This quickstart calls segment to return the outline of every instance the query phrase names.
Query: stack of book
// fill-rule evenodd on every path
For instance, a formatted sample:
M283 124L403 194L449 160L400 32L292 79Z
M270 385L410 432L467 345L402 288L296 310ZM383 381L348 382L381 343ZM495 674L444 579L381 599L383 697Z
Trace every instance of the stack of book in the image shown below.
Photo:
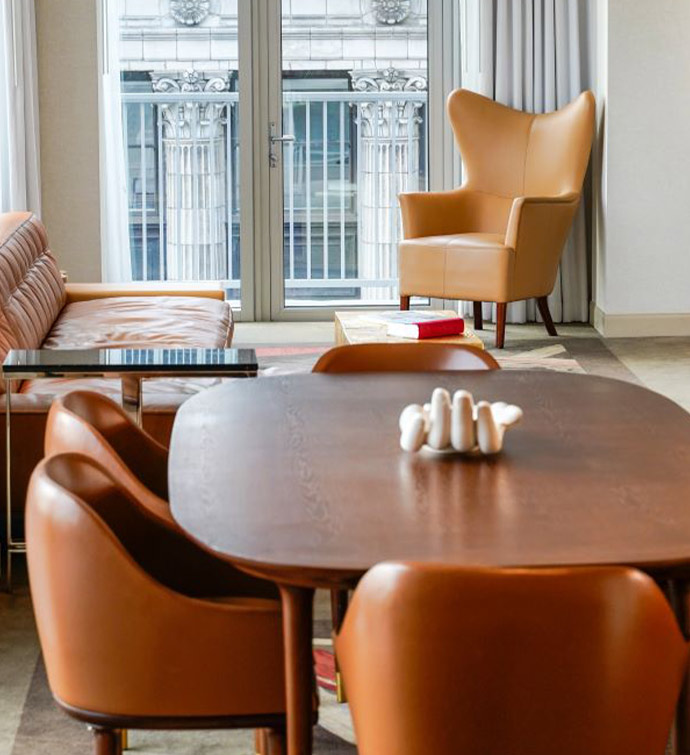
M393 337L415 339L419 340L440 337L458 336L464 332L464 320L460 317L452 317L440 316L436 313L430 313L407 311L398 311L373 314L361 315L369 322L387 326L387 335Z

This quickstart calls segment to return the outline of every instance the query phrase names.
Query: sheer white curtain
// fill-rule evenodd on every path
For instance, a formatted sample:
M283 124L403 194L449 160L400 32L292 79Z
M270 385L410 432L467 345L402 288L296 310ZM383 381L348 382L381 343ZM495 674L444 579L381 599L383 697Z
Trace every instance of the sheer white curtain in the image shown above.
M562 107L587 88L586 75L586 20L587 4L577 0L463 0L461 18L464 45L461 84L512 107L536 113L548 112ZM565 247L554 291L548 299L553 321L589 321L587 242L584 203L581 203L572 231ZM508 308L508 320L513 323L537 320L535 301L514 302ZM471 305L466 305L465 312L470 315ZM487 307L484 316L489 316L491 310Z
M127 282L132 280L128 208L127 176L124 145L120 69L120 20L122 5L121 0L100 0L101 61L99 97L100 107L101 222L102 262L103 279L110 282Z
M30 210L39 215L41 210L40 187L39 132L36 43L34 0L1 0L0 5L0 211L21 210Z

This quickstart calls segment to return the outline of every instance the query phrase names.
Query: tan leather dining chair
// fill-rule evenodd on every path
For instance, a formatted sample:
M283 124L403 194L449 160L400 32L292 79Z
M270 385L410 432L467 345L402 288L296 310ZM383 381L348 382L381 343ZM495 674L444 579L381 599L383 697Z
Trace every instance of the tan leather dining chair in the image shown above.
M499 369L499 365L491 355L481 350L469 346L426 342L415 343L368 343L338 346L331 349L321 356L313 368L313 372L336 373L385 372L419 372L481 370Z
M94 459L107 469L113 477L156 516L169 523L174 523L168 504L168 450L145 431L135 424L118 404L104 395L92 391L76 390L56 397L53 401L48 416L44 440L45 456L68 452L82 453Z
M504 347L507 302L535 298L549 335L556 335L546 299L554 287L562 250L579 203L594 132L595 101L592 92L584 92L566 107L552 113L536 115L508 108L480 95L463 89L454 91L448 99L448 114L463 161L466 179L460 189L444 192L408 193L400 195L404 238L399 247L401 309L408 309L411 295L474 301L475 329L482 329L481 303L497 302L496 347Z
M663 755L687 665L688 649L665 598L652 580L641 572L621 567L541 570L470 569L439 565L384 564L374 567L359 583L336 644L350 703L360 755L425 755L432 753L499 755Z
M103 395L88 391L74 391L54 399L49 412L44 444L47 457L67 452L83 454L101 465L133 499L153 516L160 526L151 532L156 539L147 545L153 555L157 552L158 540L164 537L179 556L179 564L176 577L179 589L196 594L222 596L227 592L258 597L278 598L278 591L273 583L249 575L205 550L189 539L172 517L168 500L167 474L168 450L135 424L118 404Z
M30 584L39 637L52 693L64 711L93 728L96 755L120 755L119 729L172 729L251 728L258 730L257 743L269 755L283 754L285 718L282 627L279 601L231 594L213 599L187 594L178 587L178 573L185 565L176 546L167 539L159 521L140 505L97 463L79 454L61 454L42 461L33 473L28 492L26 511L27 548Z
M414 341L409 343L368 343L337 346L324 353L313 367L313 372L335 374L358 373L422 372L447 371L484 370L500 369L499 365L491 355L481 350L465 345ZM348 590L332 589L331 594L331 617L334 630L338 630L346 613L349 600ZM336 657L336 682L338 701L345 702L345 694Z

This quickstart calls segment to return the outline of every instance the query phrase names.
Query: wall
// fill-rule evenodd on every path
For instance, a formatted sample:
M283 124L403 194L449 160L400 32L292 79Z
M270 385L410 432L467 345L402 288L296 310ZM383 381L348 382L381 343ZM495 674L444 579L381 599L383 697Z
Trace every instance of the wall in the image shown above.
M599 61L600 87L605 93L604 109L605 135L599 174L600 197L599 206L597 274L595 324L606 335L665 335L690 334L690 124L690 88L688 74L690 67L690 3L685 0L597 0L599 21L607 22L608 35L603 42L605 61Z
M97 281L101 278L100 239L99 156L97 50L97 2L86 0L36 0L39 79L39 102L41 133L42 213L52 247L58 258L61 268L67 269L71 281Z

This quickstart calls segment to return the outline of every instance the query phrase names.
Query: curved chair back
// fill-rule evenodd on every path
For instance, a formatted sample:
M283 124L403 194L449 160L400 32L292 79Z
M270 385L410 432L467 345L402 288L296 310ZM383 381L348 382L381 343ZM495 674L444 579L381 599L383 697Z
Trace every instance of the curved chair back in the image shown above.
M121 407L107 397L89 391L76 391L56 399L51 406L46 430L45 447L47 457L67 453L82 454L104 469L141 509L159 524L135 527L140 536L133 547L153 575L167 568L163 562L173 550L177 561L174 582L176 589L191 595L221 596L233 591L238 594L273 598L278 594L273 583L250 576L205 550L189 539L179 527L172 516L167 498L167 450L130 420Z
M74 391L54 399L48 417L44 444L46 456L70 452L81 453L95 460L108 470L113 477L135 497L160 517L172 522L167 501L168 495L167 476L168 450L134 423L117 403L99 393L87 391Z
M331 349L321 356L314 367L313 372L335 373L378 372L419 372L481 370L499 369L499 365L490 354L469 346L441 343L415 343L370 343L339 346Z
M466 172L466 188L504 197L533 196L554 196L572 193L580 194L588 163L595 125L595 101L592 92L584 92L566 106L554 112L543 114L534 114L512 109L476 93L461 89L450 94L448 101L448 114L463 161Z
M43 460L34 471L28 491L26 514L27 550L32 599L52 693L70 713L93 723L120 728L111 718L203 717L279 713L284 712L281 616L279 601L240 597L213 601L188 596L176 590L177 573L185 568L185 558L178 541L96 463L78 454L62 454ZM93 721L94 712L105 716L104 720Z
M649 577L627 568L512 570L466 569L439 565L383 564L371 569L357 588L336 644L361 755L419 755L429 753L540 755L647 755L664 752L687 663L687 647L664 596Z

